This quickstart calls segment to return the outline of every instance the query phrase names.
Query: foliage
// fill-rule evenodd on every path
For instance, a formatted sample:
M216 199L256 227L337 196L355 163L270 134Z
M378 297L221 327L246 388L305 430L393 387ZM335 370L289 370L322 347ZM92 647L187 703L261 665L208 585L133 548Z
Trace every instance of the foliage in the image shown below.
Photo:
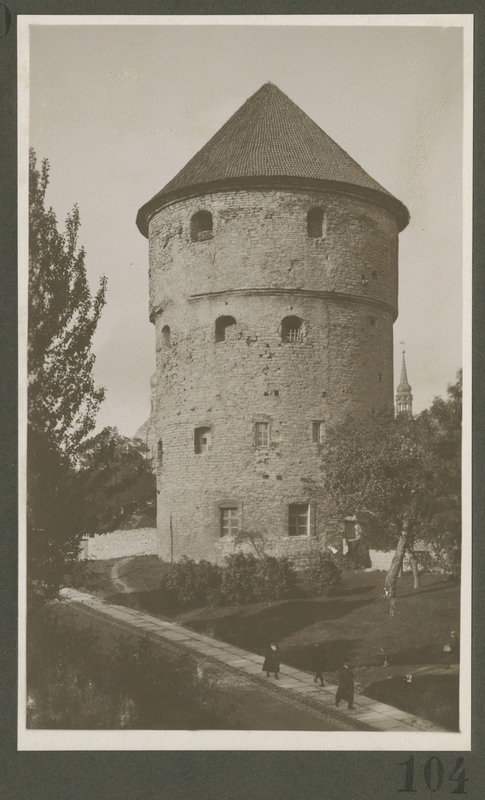
M255 599L258 580L259 567L258 560L252 553L245 554L241 550L225 557L223 579L221 590L227 603L245 603L250 602Z
M341 571L335 560L329 555L319 550L313 550L309 555L305 566L304 573L305 588L311 596L318 596L329 593L341 583Z
M292 596L296 585L296 574L289 559L266 556L257 559L253 554L248 554L238 551L225 558L221 593L225 601L229 603L246 603L258 600L277 600Z
M104 389L95 386L93 375L94 356L91 350L91 344L105 301L106 280L102 277L97 293L92 297L86 275L84 249L78 248L79 214L76 206L67 217L65 233L58 231L56 217L52 209L46 207L46 195L49 179L49 164L45 159L38 169L35 153L31 150L29 166L29 273L28 350L27 529L29 585L53 595L61 580L64 563L74 558L81 535L76 503L71 494L70 482L76 450L80 442L94 427L96 412L104 396Z
M197 562L185 556L171 566L163 581L163 589L181 605L189 605L247 603L257 600L278 600L292 595L296 585L296 574L288 558L265 557L261 558L238 551L225 558L224 565L220 566L204 560Z
M38 170L35 152L31 150L29 166L29 295L28 318L28 365L29 371L28 414L30 428L45 436L59 450L71 455L82 440L94 427L96 413L104 397L104 389L94 385L93 370L95 358L91 350L91 344L105 301L106 279L102 277L97 293L92 297L86 274L84 248L78 248L80 218L77 206L67 215L65 233L58 232L56 216L52 208L46 208L46 193L49 181L49 163L45 159Z
M425 542L432 540L431 532L442 521L441 512L446 509L448 524L437 535L441 541L450 530L457 531L459 505L461 420L461 378L459 374L457 383L449 389L449 400L436 399L430 410L415 418L387 413L349 420L329 432L322 457L323 487L328 506L336 518L355 516L363 529L367 544L377 549L396 550L386 581L386 594L391 597L395 595L396 582L405 552L411 550L417 537ZM318 492L323 488L313 487Z
M174 661L164 662L151 644L136 637L118 638L107 649L91 630L83 628L73 619L58 619L52 615L52 608L34 614L28 627L27 712L27 726L31 728L64 729L162 729L210 727L220 727L222 720L218 719L215 701L207 691L206 686L199 681L196 662L186 656L181 656Z
M278 558L270 556L266 556L258 561L258 566L254 588L256 599L267 600L278 600L288 598L294 595L296 587L297 575L290 561L287 557L282 557Z
M459 572L461 545L461 448L462 391L462 371L457 374L456 382L448 386L448 398L435 397L430 408L422 412L420 419L421 424L429 430L431 446L435 457L435 466L433 491L434 509L433 514L424 531L418 531L418 536L422 533L429 545L434 562L442 569L455 574Z
M233 540L234 546L237 548L241 546L249 545L252 546L257 556L260 558L264 557L265 553L264 545L265 543L265 536L259 531L247 529L240 531L234 535Z
M205 560L198 562L183 556L179 561L172 564L164 580L163 586L164 590L174 597L180 605L195 605L210 602L218 595L222 581L222 571L220 567Z
M74 481L76 492L80 499L83 531L90 534L106 532L119 527L129 527L135 517L142 517L144 523L154 524L156 508L156 479L146 458L146 448L143 444L120 435L116 428L105 427L99 434L86 440L78 448L78 467Z

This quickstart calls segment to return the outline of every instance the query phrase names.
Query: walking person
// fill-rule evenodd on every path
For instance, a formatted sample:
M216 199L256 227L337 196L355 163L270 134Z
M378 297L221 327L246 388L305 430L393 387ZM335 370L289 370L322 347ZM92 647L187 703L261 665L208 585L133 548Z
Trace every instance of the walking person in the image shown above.
M266 652L262 669L266 672L268 678L270 677L270 673L274 672L275 679L279 679L280 661L280 651L278 645L274 642L272 642Z
M337 708L342 700L347 701L349 710L354 708L353 702L354 700L354 675L349 660L346 659L339 671L338 686L335 699L335 704Z
M312 658L313 656L313 669L315 673L314 682L316 683L320 680L320 685L324 687L323 671L326 665L325 653L322 644L315 643L313 647Z
M443 649L443 653L444 655L446 668L449 669L451 664L452 660L455 661L458 653L459 645L459 641L455 630L451 631L449 640L444 644Z

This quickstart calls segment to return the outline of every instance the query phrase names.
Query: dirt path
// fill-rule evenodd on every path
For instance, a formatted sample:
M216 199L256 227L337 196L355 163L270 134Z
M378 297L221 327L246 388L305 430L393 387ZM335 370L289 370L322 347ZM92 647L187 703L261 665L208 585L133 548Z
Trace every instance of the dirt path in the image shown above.
M121 559L114 564L111 569L110 579L111 579L114 590L124 593L128 593L133 591L129 581L129 572L128 565L133 560L133 556L129 556Z

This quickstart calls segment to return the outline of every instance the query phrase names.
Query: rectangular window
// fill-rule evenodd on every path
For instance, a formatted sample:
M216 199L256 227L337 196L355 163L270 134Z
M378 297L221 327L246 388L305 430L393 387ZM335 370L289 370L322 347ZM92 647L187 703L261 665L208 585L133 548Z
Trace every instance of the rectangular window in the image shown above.
M289 536L301 536L309 534L309 504L289 504Z
M256 423L255 430L255 439L256 447L269 447L269 422L260 422Z
M220 533L221 537L226 536L233 536L239 532L239 516L237 507L220 508Z
M211 428L207 427L203 427L199 428L196 428L194 434L194 452L198 454L203 453L209 452L211 449Z
M312 442L315 444L321 444L323 441L323 422L319 421L313 421L312 424Z

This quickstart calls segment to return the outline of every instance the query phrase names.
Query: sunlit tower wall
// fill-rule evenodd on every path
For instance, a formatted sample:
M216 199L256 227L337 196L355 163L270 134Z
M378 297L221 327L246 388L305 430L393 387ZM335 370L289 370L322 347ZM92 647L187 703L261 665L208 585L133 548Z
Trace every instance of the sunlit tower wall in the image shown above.
M326 430L350 414L365 416L393 404L393 323L397 317L398 235L408 222L407 209L375 181L277 87L267 83L246 102L165 188L140 209L136 223L149 241L150 287L150 317L155 326L158 525L160 558L171 561L184 555L218 561L234 550L234 536L242 531L263 534L267 552L299 559L313 546L325 547L329 531L328 514L322 500L310 493L306 479L318 479Z

